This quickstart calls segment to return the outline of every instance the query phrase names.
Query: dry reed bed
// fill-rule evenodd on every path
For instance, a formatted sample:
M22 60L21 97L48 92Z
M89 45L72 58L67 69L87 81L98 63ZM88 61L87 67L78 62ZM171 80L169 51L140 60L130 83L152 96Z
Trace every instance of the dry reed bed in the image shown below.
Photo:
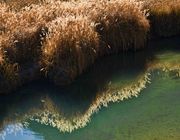
M137 0L144 3L144 9L149 9L150 11L150 15L149 19L151 22L153 36L158 36L163 37L175 35L179 34L180 30L179 27L180 29L179 23L180 23L179 19L180 4L180 0ZM11 0L13 1L7 1L8 4L14 9L19 6L22 5L21 7L22 7L35 3L43 4L42 1L38 1L38 2L33 0L25 1ZM78 2L74 2L79 12L81 9L89 7L90 6L83 6L85 5L89 5L90 2L84 1L85 4L84 5L82 1ZM56 0L44 0L52 4L54 2L57 6L58 1ZM69 2L68 4L65 2L66 3L62 6L69 7L66 5L70 5L72 6L73 4L71 5L72 2ZM47 6L48 8L51 7L56 7L54 6ZM11 3L15 3L13 7ZM85 11L83 10L81 11L83 12ZM48 10L51 11L53 10ZM80 6L80 10L79 8Z
M17 66L18 70L15 71L14 75L23 75L19 72L30 69L26 66L38 65L35 68L42 72L43 76L46 76L57 84L66 84L70 82L84 71L88 66L92 64L98 56L106 55L112 53L118 53L118 51L132 49L136 50L145 46L149 25L144 9L150 9L150 15L149 17L151 26L151 33L156 36L169 36L178 34L180 31L179 11L180 5L180 0L169 1L171 0L157 1L153 0L149 1L144 0L144 3L131 0L113 0L109 1L103 0L98 1L92 0L85 0L65 2L53 0L46 0L46 2L38 2L38 5L31 5L23 8L13 9L11 5L0 3L0 12L2 16L0 16L0 33L1 61L4 60L1 64L1 76L6 75L6 79L12 81L13 78L7 78L8 74L12 76L13 71L8 72L6 65Z
M10 91L14 89L18 86L21 85L21 80L22 82L20 71L24 71L24 67L30 63L37 63L38 60L37 60L40 56L41 49L40 46L41 46L40 35L42 33L41 28L41 23L30 21L31 17L23 14L17 13L15 11L11 11L9 7L5 4L1 4L2 9L0 11L2 16L0 18L0 44L1 54L3 62L1 63L0 64L0 79L1 77L0 84L0 93L5 93Z
M74 18L76 17L68 17L67 19L65 18L58 18L52 22L48 25L49 34L47 38L45 40L43 44L42 55L42 65L43 69L42 69L51 79L55 81L56 84L65 84L69 83L78 75L82 73L84 69L86 69L89 65L93 64L94 60L97 58L99 49L99 38L98 33L93 30L95 29L91 26L91 22L89 22L89 20L82 17Z
M78 75L82 73L84 69L94 62L95 58L100 55L104 55L110 53L116 53L120 50L127 50L131 48L136 49L144 47L146 39L146 34L148 30L149 24L140 8L140 4L133 2L132 4L128 1L114 1L109 1L111 2L104 1L100 1L95 3L94 1L86 3L80 3L81 7L73 6L76 8L72 9L65 8L65 12L60 11L64 18L58 18L50 24L50 28L54 29L55 32L50 33L50 38L48 34L48 45L46 40L44 45L43 43L43 48L45 48L42 52L45 57L41 60L45 62L45 69L46 73L50 71L50 78L54 77L54 81L58 84L65 84L70 82ZM47 66L53 69L47 71ZM54 15L58 15L59 11L56 11ZM63 14L62 13L69 14L68 17ZM86 4L84 7L83 4ZM73 7L72 5L69 7ZM50 31L49 27L47 27Z
M146 19L144 11L142 9L142 5L132 0L113 0L111 1L101 0L97 2L93 0L87 1L82 0L77 2L68 2L52 1L23 8L19 12L11 10L6 4L1 4L2 9L1 10L2 16L0 17L1 23L0 22L1 36L1 48L6 61L11 64L16 64L22 70L27 65L36 63L35 64L39 65L39 70L40 70L57 84L66 84L71 82L76 76L80 74L90 65L91 65L98 56L105 55L109 53L116 53L120 50L136 49L144 47L146 41L146 37L149 27L148 21Z

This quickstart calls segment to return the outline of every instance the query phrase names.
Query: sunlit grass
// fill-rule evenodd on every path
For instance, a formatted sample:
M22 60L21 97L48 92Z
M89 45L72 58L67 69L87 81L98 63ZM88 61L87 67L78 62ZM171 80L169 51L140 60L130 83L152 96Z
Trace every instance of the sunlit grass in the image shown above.
M25 65L34 64L38 65L40 71L46 76L57 84L65 84L69 83L80 74L89 66L93 63L98 56L106 55L110 53L116 53L121 50L127 50L131 49L135 50L144 47L146 42L146 36L149 30L149 24L144 11L142 8L142 4L133 0L116 0L108 1L104 0L96 1L92 0L87 1L83 0L79 1L56 1L53 0L49 1L45 1L29 6L22 6L19 10L12 8L11 4L14 1L0 4L2 16L0 17L1 23L0 22L1 36L1 48L5 58L13 64L17 63L21 69Z

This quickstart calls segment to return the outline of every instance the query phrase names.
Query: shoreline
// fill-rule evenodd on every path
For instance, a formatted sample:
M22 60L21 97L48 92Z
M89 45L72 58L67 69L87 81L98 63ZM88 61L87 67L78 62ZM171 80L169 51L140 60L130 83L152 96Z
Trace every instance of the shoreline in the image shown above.
M163 38L174 36L179 36L180 32L180 23L177 19L180 15L180 1L178 6L172 6L172 1L169 9L164 8L161 12L155 10L156 8L150 10L150 16L146 18L146 13L144 9L148 5L141 5L137 2L128 2L130 1L123 2L115 0L108 2L103 1L98 2L95 7L97 11L93 12L86 10L87 6L91 10L93 5L95 4L94 1L90 2L84 9L79 6L78 8L72 8L66 7L65 9L61 9L65 5L75 6L84 4L83 1L78 3L64 2L57 2L61 8L56 7L52 4L47 4L38 6L34 5L31 9L18 12L14 12L6 10L6 5L0 5L5 8L3 16L8 16L12 23L4 23L7 25L7 29L4 27L5 30L9 30L9 32L4 31L0 32L1 57L0 58L1 62L0 71L0 94L4 93L8 93L15 90L18 87L30 81L43 77L53 82L57 85L65 85L69 84L91 66L98 58L123 51L133 50L134 51L145 48L147 40L151 42L153 40L160 40ZM47 12L51 12L49 9L42 14L45 14L36 21L39 23L35 23L27 17L19 24L11 20L17 20L17 14L21 18L27 14L32 18L31 14L35 14L35 16L41 16L40 12L47 6L58 13L56 15L46 16ZM105 12L108 20L100 19L99 17L103 16ZM21 23L25 23L29 27L24 30ZM66 16L63 12L67 13L71 11L73 16ZM107 10L97 5L100 4L107 6ZM162 26L169 24L168 29ZM117 20L113 18L112 14L114 14ZM49 18L55 18L49 22ZM19 25L15 28L13 24ZM122 9L122 13L117 12ZM122 23L124 19L126 24ZM36 9L40 11L36 13ZM171 34L167 34L169 30ZM114 12L109 10L114 9ZM126 6L122 6L123 3ZM118 3L119 5L115 7ZM123 16L119 14L124 14Z

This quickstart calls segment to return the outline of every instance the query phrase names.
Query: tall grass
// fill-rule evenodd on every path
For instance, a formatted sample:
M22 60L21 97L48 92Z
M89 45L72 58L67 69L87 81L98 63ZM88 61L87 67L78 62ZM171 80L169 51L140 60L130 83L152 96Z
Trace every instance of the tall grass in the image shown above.
M145 0L138 2L134 0L97 0L99 1L91 0L65 1L51 0L37 1L31 0L25 1L14 0L0 3L0 12L2 16L0 16L0 47L4 60L8 64L12 65L17 64L21 70L36 65L42 73L57 84L65 84L69 83L85 70L89 66L94 62L97 57L113 53L118 53L119 51L136 50L144 47L146 42L150 26L146 16L146 9L150 9L150 14L149 18L151 26L151 34L158 36L169 36L177 34L180 32L180 20L180 11L179 13L180 4L179 0L170 1L170 0L159 1L151 0L149 1Z
M83 72L89 65L93 63L95 59L98 55L99 45L99 38L98 33L94 31L93 27L90 24L89 20L85 19L82 17L69 17L66 19L62 18L58 18L52 22L48 25L49 33L43 44L42 55L42 62L45 73L48 73L51 79L52 77L56 84L66 84L72 81L75 77Z
M40 69L46 77L47 76L57 84L65 84L69 83L86 69L90 65L92 64L98 56L105 55L111 53L116 53L121 50L136 49L144 47L146 40L146 35L149 28L149 24L142 8L141 4L133 0L113 0L109 1L105 0L101 0L97 1L93 0L65 1L47 0L43 2L41 1L36 5L34 4L29 6L23 1L20 9L12 8L13 1L8 1L9 5L1 2L1 11L2 15L0 18L1 21L0 26L2 39L1 46L7 60L12 64L18 64L21 69L28 64L34 64L39 65ZM20 1L14 1L15 6ZM33 0L28 4L35 3Z
M114 1L103 1L97 2L97 5L96 10L92 10L89 14L90 19L96 23L96 31L100 34L102 39L108 47L106 48L112 48L107 50L108 51L117 52L120 50L137 49L142 48L145 46L147 35L147 33L149 29L149 23L146 18L145 13L145 11L143 11L141 3L138 3L134 1L128 0L122 1L116 0L112 0Z
M97 2L91 1L87 2L83 1L75 3L59 2L56 4L63 4L57 7L63 9L59 10L56 6L54 9L54 17L60 15L62 16L54 19L47 27L50 33L43 44L42 58L43 68L41 69L45 70L46 74L49 73L50 78L53 78L55 82L61 84L65 84L71 82L75 77L83 72L89 65L93 63L97 56L107 54L112 52L116 53L120 50L127 50L131 47L136 49L144 47L146 39L146 36L149 26L148 22L140 8L141 8L139 4L133 1L116 1L118 0L108 1L102 0ZM48 9L53 9L54 4L49 7Z

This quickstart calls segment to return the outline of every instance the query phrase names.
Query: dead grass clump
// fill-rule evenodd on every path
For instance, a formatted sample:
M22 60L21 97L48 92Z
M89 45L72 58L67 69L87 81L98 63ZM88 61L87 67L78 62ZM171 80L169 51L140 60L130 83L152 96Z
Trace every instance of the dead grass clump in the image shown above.
M65 84L69 83L86 68L91 64L92 64L97 56L99 47L99 38L97 33L96 33L88 20L81 17L73 18L75 17L69 17L66 19L62 18L58 18L47 26L49 26L49 32L50 32L43 45L42 56L42 69L48 76L51 79L57 84Z
M6 55L11 62L18 63L22 65L26 64L30 62L37 62L41 52L41 36L39 35L43 34L43 29L41 26L37 27L36 26L34 27L24 29L16 30L13 35L9 35L8 38L10 39L5 41L7 42L4 42L3 50L6 51Z
M103 1L97 2L96 8L90 12L90 19L96 23L96 28L97 32L101 35L103 41L111 48L112 52L118 52L118 50L127 50L131 48L136 49L144 47L145 43L146 43L147 33L149 29L149 24L143 11L142 10L141 4L131 0L127 0L121 1L117 0L109 1L101 0Z
M148 1L145 1L145 8L147 8L150 10L150 14L149 19L151 24L151 28L152 36L167 37L168 37L180 34L180 0L152 0Z
M23 12L24 11L17 12L10 10L7 5L3 4L0 6L5 7L1 9L2 16L0 16L0 32L0 47L1 53L3 57L0 57L1 62L0 67L0 89L1 89L0 93L3 92L5 93L10 91L18 87L24 78L27 80L22 82L27 82L28 80L32 78L30 74L28 78L25 78L28 76L22 74L27 72L30 71L34 72L34 68L37 69L38 66L34 67L33 68L33 66L38 64L39 58L41 55L41 43L42 39L45 35L44 23L42 19L38 15L38 14L33 11L28 13L28 10ZM35 75L34 73L31 75Z
M8 10L2 10L2 15L0 18L1 21L0 26L2 30L1 31L1 48L5 51L9 61L11 61L11 63L17 63L21 64L21 65L29 62L33 62L39 58L40 54L41 39L44 35L45 29L43 28L45 23L43 19L41 18L37 12L28 10L23 12L23 11L17 13L13 11Z
M32 28L21 30L14 32L14 34L6 34L2 35L3 39L0 40L1 42L1 48L2 50L5 54L8 59L11 63L17 63L21 65L25 65L29 63L32 63L37 62L41 52L41 36L39 36L43 33L43 29L40 27L34 27Z
M40 64L44 73L57 84L63 84L70 83L75 77L83 72L88 66L92 64L97 57L102 54L107 54L111 52L117 52L120 50L126 50L130 48L138 49L143 47L145 43L149 25L141 8L141 5L133 0L122 0L124 1L116 0L108 1L104 0L96 1L92 0L84 1L86 0L66 2L51 0L37 5L33 5L22 8L18 11L8 9L8 6L4 4L4 10L2 10L2 17L0 17L2 29L3 41L1 41L1 49L4 51L8 61L13 64L18 63L21 68L29 63L36 64L41 56ZM47 30L50 34L46 37ZM42 47L41 43L43 44L43 49Z

